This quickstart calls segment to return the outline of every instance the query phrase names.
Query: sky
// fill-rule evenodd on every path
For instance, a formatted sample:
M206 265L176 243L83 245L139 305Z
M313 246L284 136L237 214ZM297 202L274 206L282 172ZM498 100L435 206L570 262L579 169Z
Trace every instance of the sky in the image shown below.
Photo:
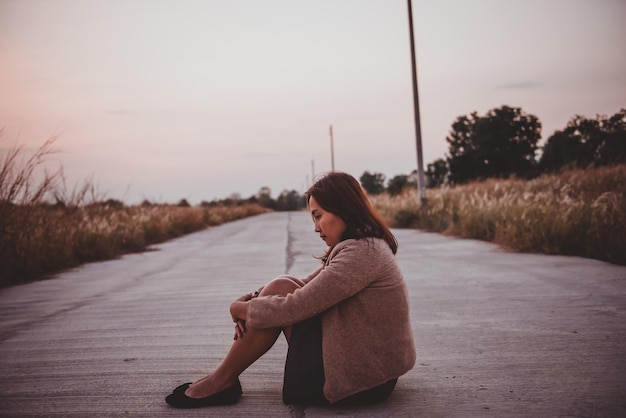
M367 170L391 177L417 169L407 1L397 0L0 0L0 149L21 145L29 152L54 135L59 152L49 162L62 166L69 184L92 178L101 194L133 204L145 200L172 204L184 198L193 204L228 197L235 193L246 198L269 186L274 198L284 190L305 191L314 176L332 169L329 126L333 127L334 168L359 177ZM424 165L445 157L448 147L445 139L456 117L476 112L480 115L504 105L518 107L542 121L542 142L576 115L611 115L626 106L626 0L412 0Z

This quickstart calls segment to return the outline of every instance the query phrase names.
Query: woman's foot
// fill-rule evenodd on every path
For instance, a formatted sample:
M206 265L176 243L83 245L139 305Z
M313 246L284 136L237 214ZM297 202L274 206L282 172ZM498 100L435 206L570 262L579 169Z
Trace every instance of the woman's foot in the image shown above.
M203 398L220 392L229 388L238 382L237 377L234 381L230 379L225 380L219 378L213 373L212 373L190 384L188 388L184 391L186 396L193 398Z
M242 394L242 389L239 379L237 378L234 384L216 393L199 398L189 396L186 392L192 389L190 386L186 391L182 390L186 384L182 385L175 389L173 393L166 397L166 402L171 406L178 408L194 408L210 406L230 405L236 403Z

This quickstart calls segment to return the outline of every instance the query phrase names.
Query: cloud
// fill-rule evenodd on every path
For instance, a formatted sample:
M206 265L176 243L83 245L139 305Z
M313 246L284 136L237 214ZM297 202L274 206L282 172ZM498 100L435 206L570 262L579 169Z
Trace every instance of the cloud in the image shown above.
M525 89L534 89L543 87L542 83L537 82L533 81L522 81L518 82L514 82L502 85L495 87L499 90Z

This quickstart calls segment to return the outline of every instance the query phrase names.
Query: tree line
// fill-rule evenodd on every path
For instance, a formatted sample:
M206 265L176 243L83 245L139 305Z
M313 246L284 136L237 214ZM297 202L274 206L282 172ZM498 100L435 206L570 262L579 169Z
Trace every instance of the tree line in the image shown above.
M489 111L482 117L476 112L456 118L446 139L448 150L445 156L427 165L425 173L427 187L452 186L492 178L507 178L512 177L530 179L545 173L553 173L565 169L626 163L626 108L611 116L597 115L594 119L578 115L571 119L563 130L558 130L550 136L541 148L538 143L541 137L541 124L537 116L525 112L520 108L503 106ZM386 191L392 195L400 193L405 187L416 185L416 171L408 175L397 175L387 181L383 174L366 172L359 178L363 186L370 194L378 194Z
M258 204L266 208L278 211L289 211L300 210L306 206L306 202L302 193L295 190L283 190L276 199L272 198L270 187L265 186L260 188L258 192L246 199L242 199L238 193L234 193L229 197L224 199L216 200L210 202L204 201L199 205L205 207L222 206L235 206L247 204Z
M457 185L489 178L507 178L512 177L530 179L546 173L553 173L565 169L626 163L626 107L612 116L598 115L593 119L578 115L570 120L564 129L556 131L548 138L543 146L539 146L542 125L538 117L524 112L521 108L504 106L490 110L483 117L476 112L456 118L446 139L448 150L445 156L427 165L425 175L428 188ZM295 190L283 190L275 200L268 187L261 187L257 194L243 200L237 193L226 199L201 202L201 206L230 205L253 203L278 211L298 210L306 206L302 193ZM371 196L385 192L395 196L406 188L417 186L417 173L396 175L388 180L383 173L366 171L358 178L365 189Z

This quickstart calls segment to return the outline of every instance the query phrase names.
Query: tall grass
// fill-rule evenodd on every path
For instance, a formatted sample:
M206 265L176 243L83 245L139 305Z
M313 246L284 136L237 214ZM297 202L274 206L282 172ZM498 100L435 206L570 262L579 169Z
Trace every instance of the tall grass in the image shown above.
M55 151L53 147L54 140L50 140L28 156L28 152L19 146L2 151L0 162L0 286L5 286L38 277L86 262L114 258L125 253L144 251L151 245L211 226L266 212L265 208L255 204L236 206L191 207L162 204L146 204L128 207L115 200L103 201L96 191L92 181L88 180L73 189L67 188L61 168L45 171L46 160Z
M409 190L397 197L382 195L372 197L372 202L392 227L413 227L468 238L490 241L517 251L581 256L626 265L626 165L567 171L559 174L542 176L533 180L499 180L493 179L450 188L427 189L428 205L420 210L415 190Z

